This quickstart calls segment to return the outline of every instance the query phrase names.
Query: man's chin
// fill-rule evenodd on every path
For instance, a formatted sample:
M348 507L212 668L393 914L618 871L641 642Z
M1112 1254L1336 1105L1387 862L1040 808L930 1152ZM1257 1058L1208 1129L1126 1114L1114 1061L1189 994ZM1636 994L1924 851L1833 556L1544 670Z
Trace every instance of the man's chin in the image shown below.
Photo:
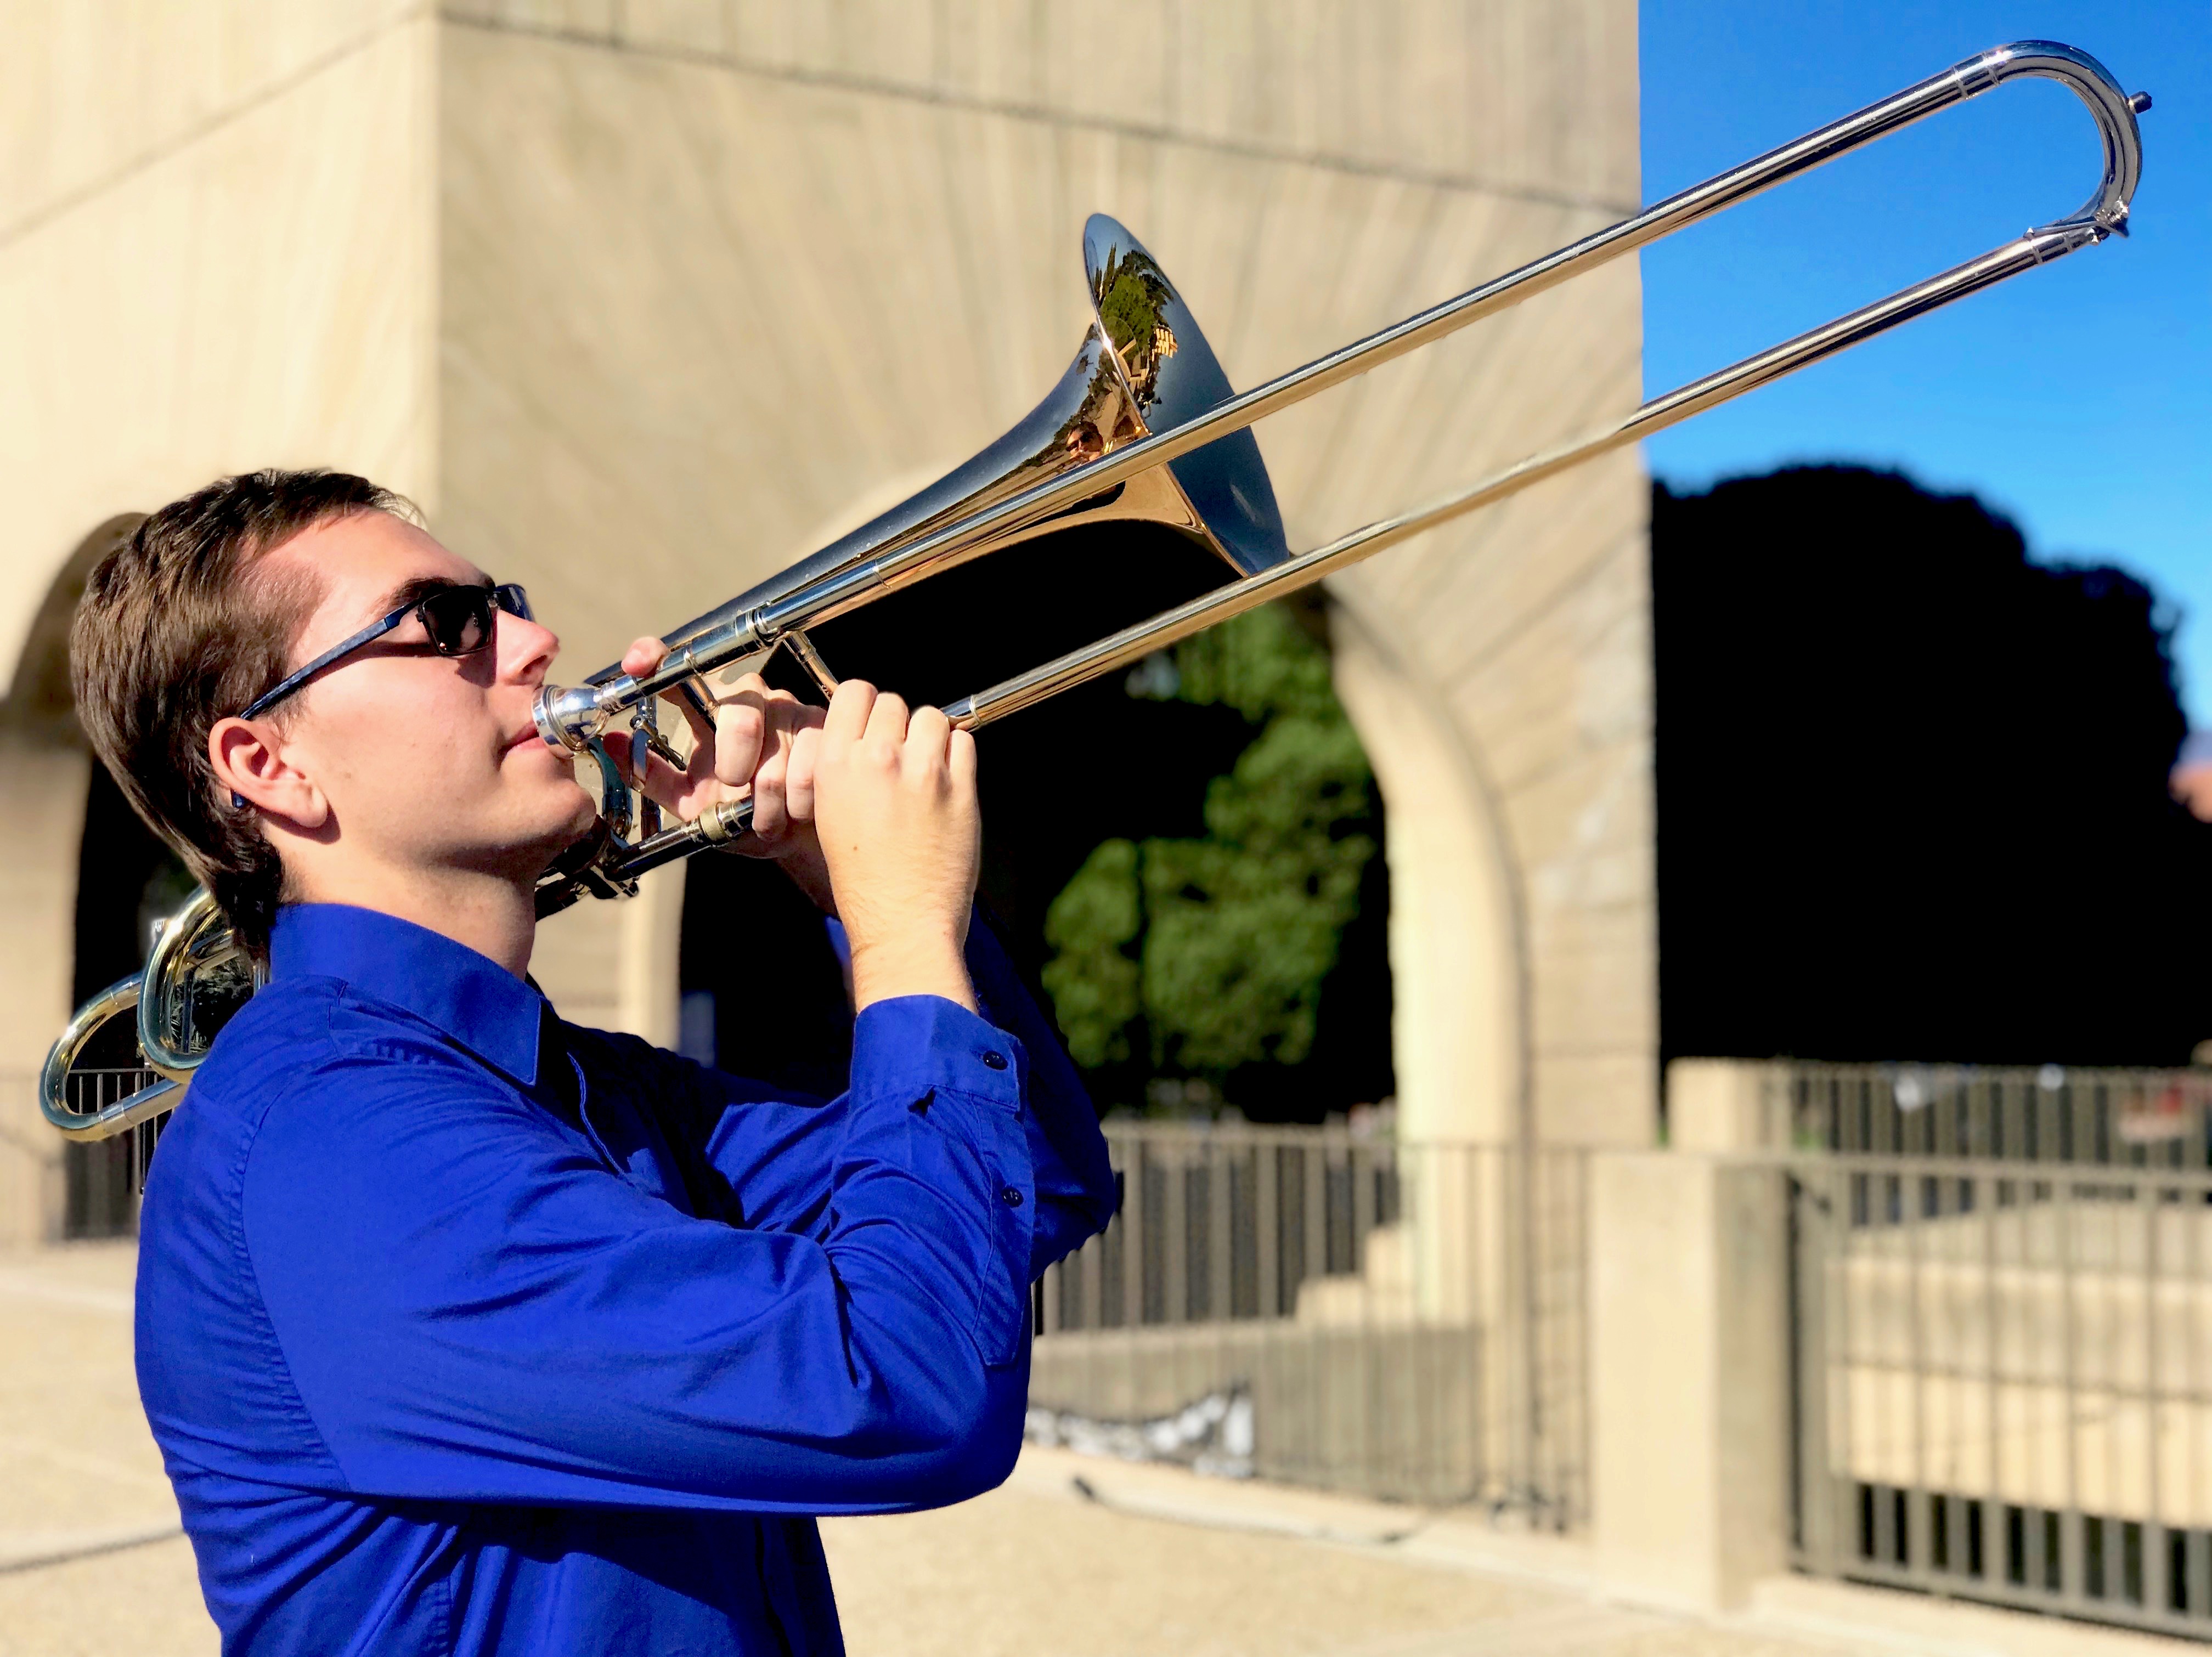
M598 809L588 797L585 797L577 809L548 835L543 847L543 864L540 873L550 869L562 858L592 838L599 828L601 820Z
M572 786L562 792L569 797L550 802L536 814L537 822L522 828L495 848L487 847L480 865L495 869L503 876L534 884L556 866L561 859L591 836L599 820L595 804L581 788Z

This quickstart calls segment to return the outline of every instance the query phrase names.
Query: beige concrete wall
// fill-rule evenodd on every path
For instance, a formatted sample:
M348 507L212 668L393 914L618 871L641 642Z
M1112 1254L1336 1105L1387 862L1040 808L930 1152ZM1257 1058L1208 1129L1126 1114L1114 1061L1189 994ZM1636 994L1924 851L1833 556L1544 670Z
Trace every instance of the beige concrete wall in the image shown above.
M620 902L586 901L539 926L530 974L563 1017L588 1027L629 1032L670 1048L678 1041L679 989L677 974L684 889L684 866L678 863L644 876L637 898Z
M61 565L85 533L115 512L149 508L226 470L272 464L348 465L434 502L434 27L422 6L380 0L240 0L220 8L37 0L10 9L8 52L0 56L0 197L9 216L0 222L0 488L12 505L0 542L0 680L10 676L28 625Z
M0 491L11 507L0 537L0 685L13 688L0 719L12 745L0 770L0 842L13 948L0 969L0 1060L9 1171L0 1231L57 1227L55 1143L15 1150L32 1107L27 1084L69 1011L78 836L88 774L64 707L46 707L63 675L51 601L86 536L119 512L149 509L226 471L270 464L325 464L363 470L434 507L436 495L434 116L435 23L421 0L228 0L221 6L174 6L148 0L29 0L9 9L0 88Z
M858 500L956 464L1026 410L1067 361L1087 318L1078 250L1083 216L1103 209L1129 222L1176 277L1236 381L1247 385L1631 211L1637 197L1635 14L1630 0L1265 7L1166 0L1129 7L610 3L454 0L443 10L443 532L479 561L531 580L583 670L786 564ZM1647 1142L1656 1120L1644 483L1626 455L1346 576L1340 595L1382 649L1346 688L1408 832L1392 835L1401 889L1456 893L1453 903L1393 916L1400 994L1423 1021L1398 1043L1427 1132ZM1481 472L1639 395L1638 288L1628 264L1264 426L1261 437L1297 544ZM1426 736L1380 729L1410 707L1436 724ZM1462 762L1437 774L1414 750L1440 743Z
M580 670L726 596L970 452L1024 410L1063 365L1085 321L1076 236L1093 209L1125 217L1176 272L1236 379L1248 384L1618 215L1636 198L1635 16L1628 0L1270 8L1166 0L1130 8L658 3L243 0L206 9L43 0L15 19L0 88L0 482L17 504L0 556L0 682L23 683L22 649L64 560L94 524L247 464L329 464L361 469L421 499L460 549L535 585ZM1431 1137L1643 1139L1654 1114L1643 479L1626 458L1402 550L1340 582L1341 673L1392 809L1400 1057L1409 1126ZM1626 267L1273 422L1261 433L1297 543L1480 470L1635 397L1638 346L1634 272ZM540 969L575 1016L672 1035L678 897L629 912L580 913L549 929ZM69 969L55 949L20 1000L43 1007ZM34 1065L44 1036L0 1053L0 1070Z
M0 903L8 946L0 951L0 1248L26 1246L59 1235L63 1218L63 1139L46 1126L36 1104L35 1071L70 1017L78 852L87 799L89 758L76 750L0 735Z

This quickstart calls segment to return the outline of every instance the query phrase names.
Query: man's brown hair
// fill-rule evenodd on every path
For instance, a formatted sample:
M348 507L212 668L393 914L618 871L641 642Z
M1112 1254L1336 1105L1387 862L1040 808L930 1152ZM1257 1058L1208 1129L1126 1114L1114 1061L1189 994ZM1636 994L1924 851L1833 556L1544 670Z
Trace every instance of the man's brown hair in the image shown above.
M270 580L255 570L263 555L315 525L366 510L414 517L404 499L357 476L330 471L267 470L222 478L150 515L91 572L71 629L71 678L78 718L95 751L137 812L208 887L250 950L263 954L283 889L283 868L254 812L234 807L208 756L208 736L216 721L236 713L284 677L296 634L319 596L313 582ZM284 719L289 705L268 716Z

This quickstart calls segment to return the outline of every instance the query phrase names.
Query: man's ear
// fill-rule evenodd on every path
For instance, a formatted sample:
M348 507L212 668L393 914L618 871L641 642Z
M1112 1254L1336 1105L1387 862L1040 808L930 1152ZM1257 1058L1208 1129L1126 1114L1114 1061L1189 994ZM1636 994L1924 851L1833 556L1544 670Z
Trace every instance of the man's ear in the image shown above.
M220 786L229 791L234 808L258 810L283 820L301 831L312 833L323 828L331 812L327 798L307 774L289 762L269 723L230 717L219 720L209 732L208 754Z

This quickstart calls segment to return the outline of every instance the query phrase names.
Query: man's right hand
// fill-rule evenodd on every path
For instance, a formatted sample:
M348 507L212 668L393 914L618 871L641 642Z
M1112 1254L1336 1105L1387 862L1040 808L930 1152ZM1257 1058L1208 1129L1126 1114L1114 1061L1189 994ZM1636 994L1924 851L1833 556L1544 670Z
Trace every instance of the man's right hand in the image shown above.
M977 877L981 837L974 739L933 707L909 712L902 700L854 679L839 685L821 727L798 732L787 783L792 816L813 819L850 949L856 1011L880 999L932 993L976 1009L962 953Z

